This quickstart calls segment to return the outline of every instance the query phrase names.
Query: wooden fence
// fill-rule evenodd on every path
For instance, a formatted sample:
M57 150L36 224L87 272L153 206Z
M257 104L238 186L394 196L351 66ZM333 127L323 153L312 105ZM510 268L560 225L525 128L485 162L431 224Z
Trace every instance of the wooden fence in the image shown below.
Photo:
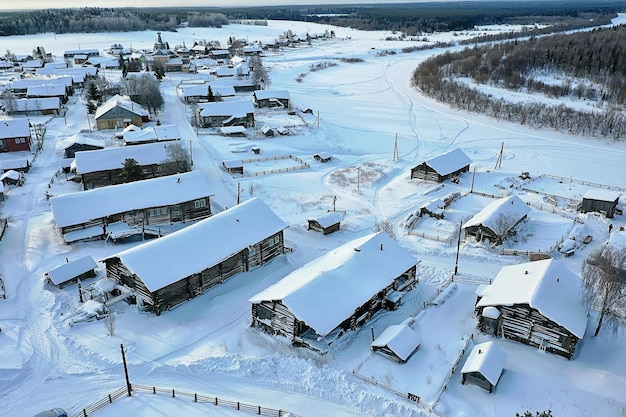
M0 218L0 239L1 241L3 237L6 230L8 226L8 220L3 218Z
M291 159L299 163L301 165L290 167L277 169L251 173L244 173L242 177L252 177L271 174L276 173L286 172L309 168L310 165L299 158L293 155L289 154L290 155L282 155L270 157L265 157L246 159L242 160L242 164L250 163L255 162L262 162L272 160L276 160Z
M211 396L172 389L161 388L153 386L131 384L131 392L138 392L142 391L154 394L163 394L173 397L171 398L182 397L192 399L194 403L209 403L218 406L231 408L253 414L274 417L280 417L288 415L291 417L302 417L297 414L280 409L276 409L234 401L228 400L215 396ZM104 398L72 415L72 417L87 417L97 411L119 399L128 395L128 390L126 386L115 391Z
M562 182L569 182L601 188L605 188L611 190L623 192L626 192L626 188L597 183L581 180L570 178L563 177L549 174L541 174L536 178L545 178L554 179L558 180Z

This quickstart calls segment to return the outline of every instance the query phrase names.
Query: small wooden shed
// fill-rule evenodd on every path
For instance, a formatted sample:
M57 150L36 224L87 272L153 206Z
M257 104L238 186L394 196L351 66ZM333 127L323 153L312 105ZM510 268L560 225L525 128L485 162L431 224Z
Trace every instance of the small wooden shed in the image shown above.
M405 363L414 352L419 348L421 341L419 335L407 324L400 324L398 325L392 325L386 328L381 335L374 339L371 345L372 351L379 352L401 363Z
M583 195L583 199L579 210L584 213L591 212L597 212L605 214L607 218L613 218L614 216L620 195L620 192L604 189L593 189L588 191Z
M472 384L480 387L492 394L502 374L506 360L506 352L491 340L477 345L473 348L461 371L462 377L462 384Z
M314 159L320 162L325 163L331 161L332 157L333 156L329 153L325 152L322 152L314 154Z
M329 213L313 218L308 219L308 230L313 230L321 233L325 235L329 234L340 229L340 223L343 218L343 214L338 212L329 212Z
M222 162L224 169L228 172L232 174L242 174L243 176L244 170L244 165L242 161L243 160L237 159L239 160L226 160Z
M87 255L70 262L66 257L66 263L59 266L51 270L44 274L45 281L59 288L65 287L75 283L79 280L95 277L96 275L95 269L97 268L97 264L91 256Z

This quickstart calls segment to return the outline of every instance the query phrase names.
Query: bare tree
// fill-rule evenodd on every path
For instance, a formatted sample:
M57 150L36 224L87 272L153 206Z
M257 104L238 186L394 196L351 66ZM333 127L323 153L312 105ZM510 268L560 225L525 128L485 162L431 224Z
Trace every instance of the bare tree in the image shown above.
M588 307L596 307L599 312L598 323L593 336L597 336L604 322L616 333L620 327L626 324L626 249L619 249L608 246L602 251L601 255L593 258L592 262L584 262L581 273L583 281L582 295L583 303Z
M190 160L190 155L182 144L178 143L168 143L166 150L167 158L161 163L166 175L170 175L183 172L187 172L189 170Z
M509 231L513 228L519 219L511 213L504 212L500 212L497 216L494 222L494 231L496 234L498 243L501 243L504 239Z
M108 337L109 336L114 336L115 332L116 324L116 318L114 314L113 314L109 311L104 319L104 325L106 329Z
M374 227L374 232L378 232L383 231L387 233L392 239L396 240L396 236L393 224L389 221L387 220L383 220L385 221L380 221L375 224Z
M252 70L252 77L254 84L259 86L264 89L268 89L271 83L267 71L263 65L261 57L257 55L249 57L248 62L249 66Z
M2 92L0 99L1 98L3 105L5 113L11 114L17 110L17 101L16 103L17 98L13 92L8 88Z

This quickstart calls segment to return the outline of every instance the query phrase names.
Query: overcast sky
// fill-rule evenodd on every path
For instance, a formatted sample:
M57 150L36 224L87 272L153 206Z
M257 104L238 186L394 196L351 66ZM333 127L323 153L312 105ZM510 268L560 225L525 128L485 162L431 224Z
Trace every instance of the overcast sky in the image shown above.
M127 0L110 0L104 3L99 0L66 0L55 2L51 2L48 0L0 0L0 10L38 9L53 8L98 7L165 7L172 6L183 7L188 6L209 7L213 6L218 7L256 6L263 5L263 6L278 5L342 4L353 3L353 4L374 3L432 2L436 0L317 0L270 0L262 2L251 0L183 0L179 2L173 2L170 0L136 0L132 3Z

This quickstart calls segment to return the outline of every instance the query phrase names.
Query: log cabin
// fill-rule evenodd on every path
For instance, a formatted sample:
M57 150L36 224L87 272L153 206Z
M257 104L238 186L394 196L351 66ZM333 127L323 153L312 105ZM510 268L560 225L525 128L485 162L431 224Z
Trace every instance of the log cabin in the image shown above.
M425 161L421 163L412 169L410 178L438 182L442 182L457 176L464 172L469 171L472 161L461 149L457 148L448 152Z
M284 252L284 242L283 231L287 226L261 199L254 198L164 237L147 242L104 259L107 276L132 289L137 293L144 308L158 315L171 308L203 293L211 288L224 282L235 275L265 264Z
M613 218L615 215L621 192L603 189L593 189L586 192L583 196L579 211L584 213L591 212L596 212L603 213L608 218Z
M71 261L66 257L66 262L56 267L44 274L45 281L59 288L63 288L84 279L95 277L96 273L95 271L98 266L91 256L88 255Z
M492 394L502 374L506 360L506 352L491 340L474 346L461 370L462 380L462 384L472 384L484 389Z
M203 173L198 170L187 173L128 183L52 197L50 201L53 217L64 238L67 243L79 241L106 238L109 224L121 222L130 227L156 226L202 219L211 215L210 200L211 188Z
M343 219L343 214L335 211L336 212L330 212L323 215L307 219L308 223L308 227L307 230L313 230L321 233L325 235L332 233L340 229L340 224Z
M583 338L587 324L587 312L582 305L580 298L582 280L554 258L503 267L495 278L492 284L486 287L477 303L475 312L478 318L477 328L484 333L517 341L571 359L574 355L578 341Z
M380 310L391 309L397 305L389 299L413 288L417 281L416 275L417 263L414 257L384 232L377 232L351 241L294 271L278 282L250 298L252 315L252 326L289 338L293 344L309 346L309 340L338 337L346 331L356 329Z
M466 236L473 236L479 241L486 240L499 245L507 235L511 233L515 226L526 219L532 209L518 197L515 195L510 195L493 201L482 210L462 225L464 231Z
M409 358L420 346L421 340L418 334L407 324L401 324L388 326L380 335L373 340L370 346L373 352L379 352L400 363L405 363Z

